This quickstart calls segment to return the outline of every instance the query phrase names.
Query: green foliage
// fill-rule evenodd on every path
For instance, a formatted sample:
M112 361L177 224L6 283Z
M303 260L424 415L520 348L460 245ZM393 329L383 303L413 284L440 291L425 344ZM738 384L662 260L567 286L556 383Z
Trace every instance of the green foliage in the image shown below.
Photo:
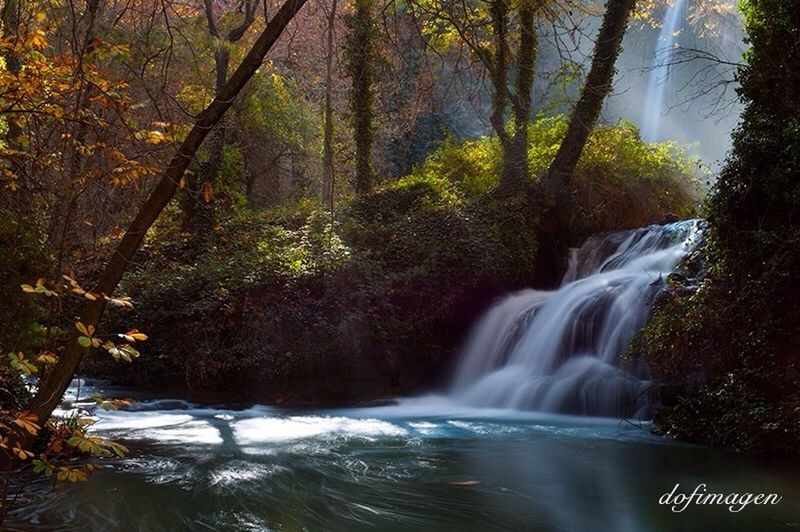
M429 155L424 164L417 168L409 175L398 181L400 185L416 181L438 181L443 189L453 189L451 194L473 197L487 192L497 185L501 162L501 152L499 143L496 137L485 137L480 139L466 141L459 143L448 137L441 147Z
M38 244L39 233L27 221L12 213L4 211L0 215L0 299L3 303L0 307L0 346L4 346L8 349L27 350L41 342L44 332L37 322L38 318L42 316L46 309L40 302L27 296L20 289L21 284L48 272L50 268L50 259L40 251Z
M496 140L488 138L457 144L450 139L410 174L371 194L357 197L340 208L335 220L315 201L286 202L264 212L240 209L223 213L206 248L197 252L177 222L165 219L149 237L123 287L138 302L133 315L117 315L116 320L133 321L152 334L147 350L158 355L134 360L128 370L103 357L91 360L91 371L129 383L233 391L251 399L336 400L380 395L426 384L442 366L468 328L494 297L533 282L537 253L537 204L534 183L510 198L495 194L500 154ZM599 230L656 220L671 212L682 215L691 207L687 161L675 156L672 145L644 145L629 124L599 129L592 137L580 170L578 193L590 189L601 206L636 201L646 206L646 220L621 219L604 206L589 225ZM531 166L538 171L545 167L554 154L566 123L563 118L540 119L531 125Z
M589 233L605 230L636 227L664 219L668 214L685 218L692 214L698 193L691 160L673 143L647 143L640 140L636 127L625 121L612 126L598 126L589 137L573 178L574 191L582 232ZM449 139L409 176L402 179L401 183L417 181L440 182L455 196L474 197L497 187L501 153L496 137L486 137L458 144ZM564 116L539 117L529 125L529 157L530 175L538 175L546 170L556 153L568 125Z
M486 195L464 200L447 183L410 180L357 199L334 220L319 205L306 200L262 212L229 213L214 231L213 245L199 254L192 253L190 237L180 231L179 224L163 222L147 241L123 287L138 301L135 310L114 316L114 321L134 321L150 332L148 355L133 361L130 370L113 364L106 357L90 359L88 370L132 383L217 390L272 401L285 396L295 401L344 400L377 395L424 384L442 364L468 326L494 296L529 283L536 252L535 232L520 232L518 227L533 226L531 211L514 204L525 199L498 201Z
M734 135L734 149L708 203L710 227L704 253L707 265L697 273L699 288L671 298L660 307L643 333L641 351L655 365L658 377L676 390L664 396L665 408L660 417L661 426L673 436L760 453L796 453L800 442L800 362L796 345L800 330L800 110L800 73L795 66L800 62L800 3L775 0L749 0L742 2L751 47L746 56L748 64L740 73L740 93L746 103L741 125ZM686 383L686 372L694 379Z
M255 76L249 83L242 105L240 126L250 138L261 139L265 142L301 155L306 159L319 152L321 147L318 133L321 127L317 108L314 104L299 96L303 91L292 79L282 76L275 71L267 74Z
M776 286L786 288L784 275L774 271L763 274L745 273L748 280L746 287L734 288L732 274L719 259L720 251L713 236L682 265L678 275L671 276L669 289L656 304L653 316L633 343L632 355L646 359L661 387L658 394L664 407L657 418L661 431L678 438L755 453L795 453L800 435L800 392L796 385L800 376L800 365L793 353L796 331L785 318L799 311L795 303L787 307L783 295L776 292ZM781 255L788 262L800 261L800 252Z

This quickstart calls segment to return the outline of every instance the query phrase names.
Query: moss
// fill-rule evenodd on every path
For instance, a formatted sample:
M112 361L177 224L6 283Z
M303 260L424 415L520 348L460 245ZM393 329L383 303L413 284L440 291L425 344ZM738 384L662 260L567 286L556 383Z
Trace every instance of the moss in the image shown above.
M741 125L734 135L734 148L707 204L709 227L705 249L706 273L697 290L675 291L662 301L638 342L640 354L648 358L662 384L663 409L658 420L662 430L679 438L751 452L774 454L796 453L800 445L800 360L796 346L800 330L800 226L797 215L800 208L800 109L797 105L800 76L794 66L800 58L800 45L795 37L800 30L800 4L775 0L748 0L743 3L751 48L747 54L748 64L740 73L741 93L746 104Z
M534 182L513 197L493 193L495 178L492 141L486 139L459 144L447 143L412 174L341 206L334 221L319 204L306 200L255 213L244 209L222 214L211 240L216 244L197 252L176 221L164 220L144 246L122 287L138 305L132 315L118 315L108 329L116 330L133 323L151 336L142 358L126 368L98 358L91 362L91 371L138 384L239 392L244 398L337 401L408 392L437 382L471 325L495 298L516 289L533 285L538 248L537 228L540 209ZM610 155L590 154L589 160L605 160L607 172L625 175ZM556 120L531 126L557 135ZM626 129L617 136L634 143L635 132ZM657 218L667 214L663 205L649 214Z
M134 323L150 335L142 357L127 368L101 358L91 359L89 371L132 384L240 392L247 398L340 401L408 390L433 381L471 323L497 295L530 283L536 249L535 231L520 231L521 227L533 228L534 216L523 198L501 200L485 195L469 199L455 198L447 186L411 180L353 200L338 216L331 231L330 214L309 202L258 213L229 214L215 229L213 246L197 254L177 222L163 221L144 246L122 289L136 300L135 311L113 316L109 331Z
M635 126L625 121L617 124L597 127L590 135L572 180L579 234L586 235L605 230L633 228L662 220L667 214L683 218L692 216L699 196L698 181L695 177L695 164L675 143L647 143L642 141ZM472 198L489 192L498 185L501 152L496 137L487 137L457 144L450 138L399 184L430 182L452 198ZM545 171L556 153L567 126L567 117L540 117L529 125L529 173L535 177Z

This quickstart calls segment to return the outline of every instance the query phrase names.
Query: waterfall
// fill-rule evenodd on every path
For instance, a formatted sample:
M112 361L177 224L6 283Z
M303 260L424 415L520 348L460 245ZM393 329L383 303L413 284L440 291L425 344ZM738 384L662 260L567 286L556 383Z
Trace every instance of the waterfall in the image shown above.
M560 287L554 291L525 290L506 297L491 308L472 331L449 393L456 401L473 406L605 416L646 416L649 373L645 364L620 364L619 358L648 317L651 303L674 267L693 245L699 230L697 221L691 220L590 237L580 248L571 250L568 270Z
M663 61L669 57L661 52L666 49L670 54L675 44L681 15L685 0L675 0L667 7L662 27L655 45L656 64L650 73L642 116L640 129L643 140L652 142L659 140L659 132L663 110L666 83L669 73L669 66Z

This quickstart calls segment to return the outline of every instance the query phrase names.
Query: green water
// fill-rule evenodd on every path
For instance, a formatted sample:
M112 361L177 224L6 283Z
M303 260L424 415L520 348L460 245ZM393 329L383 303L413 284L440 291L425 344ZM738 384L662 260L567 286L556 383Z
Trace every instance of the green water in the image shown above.
M144 404L141 411L102 413L96 429L109 435L125 435L133 453L81 484L60 484L54 490L40 485L28 490L12 515L7 530L244 530L452 530L635 531L658 530L800 530L800 466L760 461L725 452L667 442L638 427L619 421L459 409L433 399L421 399L386 408L291 412L262 407L239 410L193 406L181 402ZM776 506L751 506L737 514L721 506L691 506L679 515L658 504L659 497L677 484L688 491L703 482L711 492L777 493L784 498Z

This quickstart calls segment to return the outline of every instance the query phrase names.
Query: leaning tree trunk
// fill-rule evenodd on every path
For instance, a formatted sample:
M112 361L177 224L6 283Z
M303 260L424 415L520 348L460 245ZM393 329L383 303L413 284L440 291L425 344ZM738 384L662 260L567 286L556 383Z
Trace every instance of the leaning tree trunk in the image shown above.
M599 116L605 99L611 90L616 62L627 23L637 0L608 0L602 24L599 33L590 70L580 98L572 113L566 134L554 159L542 179L542 188L547 204L547 212L543 217L540 235L540 256L537 275L542 285L555 284L561 273L566 255L566 246L573 235L572 208L570 197L571 178L589 135Z
M307 0L287 0L268 24L242 62L209 106L197 116L194 125L170 162L163 172L162 176L132 222L106 266L93 290L96 293L112 295L141 244L145 234L174 195L187 168L208 133L231 106L235 98L261 65L266 54L272 47L288 24ZM28 408L41 423L47 419L59 402L75 373L86 351L77 341L79 335L75 329L67 342L64 350L52 370L40 385ZM106 306L106 301L102 297L92 301L85 301L79 315L79 322L97 327Z
M519 190L520 186L529 181L529 175L527 151L528 147L528 127L531 111L531 102L536 56L536 44L535 21L536 9L534 5L534 0L523 0L522 4L519 9L519 46L517 56L517 72L515 90L512 100L512 107L514 114L514 133L512 138L505 141L503 168L500 181L500 190L510 193Z
M571 116L567 131L556 155L543 179L544 187L550 198L555 198L556 209L564 208L561 214L567 214L568 206L570 181L587 139L599 116L605 99L612 88L613 77L615 73L615 64L620 51L621 42L630 16L637 0L608 0L605 13L596 44L591 67L580 98Z

